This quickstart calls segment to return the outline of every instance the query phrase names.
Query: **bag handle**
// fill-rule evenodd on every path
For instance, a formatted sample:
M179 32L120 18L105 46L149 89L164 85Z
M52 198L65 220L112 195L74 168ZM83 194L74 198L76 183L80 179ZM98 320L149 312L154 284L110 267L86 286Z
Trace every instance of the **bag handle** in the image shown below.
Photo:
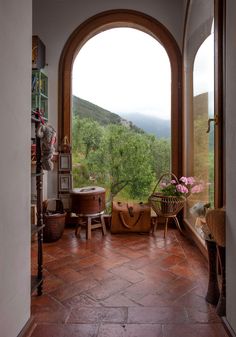
M166 173L164 173L159 179L156 184L152 193L153 194L154 194L157 187L161 181L162 181L163 177L168 176L172 178L173 177L176 181L178 185L179 183L179 181L175 174L174 174L170 172Z
M125 227L129 229L130 229L135 226L136 226L138 222L139 222L141 218L144 213L142 210L139 214L138 218L137 219L133 225L134 226L129 226L125 221L123 214L123 212L119 212L119 214L121 221L124 226Z

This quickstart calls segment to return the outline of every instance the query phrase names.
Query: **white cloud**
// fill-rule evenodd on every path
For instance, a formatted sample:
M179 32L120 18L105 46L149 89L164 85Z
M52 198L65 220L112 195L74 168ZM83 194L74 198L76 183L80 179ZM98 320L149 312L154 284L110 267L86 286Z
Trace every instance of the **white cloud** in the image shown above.
M73 68L73 94L89 101L111 111L116 113L123 112L145 113L166 119L170 119L171 94L170 96L171 79L169 59L165 50L158 41L149 35L138 30L130 28L114 28L101 33L93 37L82 47L75 60Z

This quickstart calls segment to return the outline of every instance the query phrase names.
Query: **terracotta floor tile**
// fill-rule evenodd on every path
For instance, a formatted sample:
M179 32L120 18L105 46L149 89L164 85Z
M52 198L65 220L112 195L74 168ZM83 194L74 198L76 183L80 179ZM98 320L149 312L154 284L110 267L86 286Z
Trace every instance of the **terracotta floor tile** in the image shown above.
M98 330L98 326L94 324L88 324L90 325L82 324L68 324L64 325L46 324L38 324L30 337L96 337L97 335Z
M113 278L103 282L101 285L94 287L87 291L86 293L88 296L93 298L97 300L103 300L112 295L122 290L123 291L124 290L131 285L131 283L125 280L123 280L119 278Z
M172 255L167 256L167 257L162 259L158 264L163 268L167 269L174 266L179 264L185 261L184 257L176 255L170 254Z
M205 296L200 296L196 294L196 289L192 289L194 290L189 292L188 293L181 297L176 301L174 303L178 305L183 306L187 308L193 308L201 311L202 312L207 312L213 310L213 307L205 300Z
M104 322L109 323L126 323L127 321L127 308L114 308L108 307L110 308L100 307L79 307L81 308L73 309L68 320L68 323L76 323L91 324Z
M152 293L143 297L139 300L136 302L145 307L163 307L174 306L173 302L171 301L166 300L162 298L163 297L157 294ZM178 304L177 305L178 307Z
M125 296L129 297L128 298L137 302L142 298L147 295L155 292L155 284L149 281L149 280L146 280L139 282L131 286L123 292Z
M99 329L98 337L152 337L163 337L162 328L162 326L157 324L128 324L124 325L112 324L102 324Z
M84 276L82 277L88 277L93 278L98 281L100 281L100 282L110 278L114 278L114 274L110 272L110 271L103 268L97 265L96 266L92 266L87 268L84 268L80 270L80 274Z
M48 271L52 271L60 267L66 266L70 263L72 263L73 259L76 260L76 258L72 256L69 255L61 258L57 257L57 259L44 264L44 268L48 270Z
M180 298L197 287L197 282L181 277L170 282L158 291L158 292L165 300L174 301L178 300Z
M132 283L135 283L144 280L144 274L138 272L134 270L131 270L127 267L121 266L117 266L119 267L112 268L110 271L111 273L116 275Z
M175 274L168 270L164 270L157 265L153 264L149 265L148 265L141 270L140 272L144 274L150 281L154 282L158 285L161 284L161 283L166 285L168 282L173 281L177 279L177 277Z
M99 285L99 283L93 279L84 279L86 280L82 280L76 283L70 284L66 284L59 288L50 294L53 296L53 297L60 301L63 301L67 299L77 295L89 289Z
M145 255L145 251L136 251L126 247L123 247L119 249L119 254L121 254L121 255L126 257L130 259L136 259L141 257Z
M55 290L59 287L64 285L64 281L59 278L58 278L53 275L49 275L51 276L45 277L43 285L43 290L45 293L49 293Z
M53 323L59 324L66 323L70 315L71 310L70 310L67 308L62 308L64 309L57 310L53 310L45 309L44 311L35 313L34 315L34 319L36 322Z
M163 327L164 333L164 337L228 337L222 325L223 324L177 324L179 325L172 324L168 324L170 325L166 325Z
M171 306L167 307L132 307L128 308L128 323L144 323L148 324L157 323L175 323L177 324L187 322L187 316L186 312L184 308L178 307L178 308Z
M126 257L120 255L119 258L115 257L111 258L108 258L102 262L100 266L108 270L112 268L123 264L130 261L130 259Z
M125 307L138 306L139 304L134 301L131 300L126 296L120 293L110 296L106 299L100 302L103 305L109 307Z
M53 274L55 275L62 280L67 283L72 283L77 282L85 278L86 278L86 276L79 272L72 269L73 268L64 267L60 267L60 268L53 270Z
M149 264L153 262L153 260L149 258L149 257L145 255L146 256L141 257L137 259L131 260L123 264L123 266L128 267L130 269L137 270L142 269L142 268L147 266Z
M81 295L77 295L65 300L65 301L62 302L65 307L70 307L68 308L74 309L76 308L88 306L89 307L101 306L102 305L98 302L90 298L84 294L79 294Z
M102 236L100 229L93 231L91 240L86 240L84 230L80 237L75 237L74 228L70 229L66 228L61 239L56 242L44 245L44 292L42 296L32 296L32 313L35 317L35 321L33 333L27 337L196 337L227 337L213 306L209 305L205 300L208 282L208 270L207 261L193 243L175 229L170 228L166 239L163 238L163 229L158 229L155 235L112 235L108 232L106 236ZM37 243L32 243L32 270L37 271Z
M100 265L104 264L102 263L107 261L106 260L106 259L96 254L94 254L91 256L82 258L79 262L80 268L84 268L99 264Z
M206 311L202 311L199 309L192 308L188 308L187 310L188 318L189 322L194 323L220 323L221 321L219 317L216 313L216 312L212 310Z
M45 294L41 295L43 296L38 296L36 295L32 296L31 301L31 311L33 314L37 312L42 312L49 309L53 311L61 310L64 306L49 295Z
M191 266L187 261L184 261L179 264L173 266L168 269L173 273L178 276L181 276L192 279L196 279L197 275L196 271L192 268L192 264Z

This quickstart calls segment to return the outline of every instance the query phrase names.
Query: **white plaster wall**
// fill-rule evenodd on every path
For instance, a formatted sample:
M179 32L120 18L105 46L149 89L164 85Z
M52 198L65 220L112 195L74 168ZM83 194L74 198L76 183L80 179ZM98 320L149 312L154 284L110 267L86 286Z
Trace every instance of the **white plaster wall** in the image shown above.
M236 253L236 176L236 157L235 153L236 145L236 106L235 102L236 82L236 41L235 37L236 31L236 0L227 0L226 3L227 13L226 36L226 212L227 216L226 231L227 235L226 240L227 244L226 255L226 267L227 299L227 319L236 334Z
M31 89L31 46L32 24L32 7L31 0L0 0L0 44L1 48L0 57L0 154L0 258L0 337L16 337L24 326L30 316L30 111L31 99L30 95Z
M184 9L187 1L183 0L172 1L160 0L101 0L97 1L91 0L40 0L42 1L33 0L33 33L40 36L46 46L46 60L48 64L46 69L49 79L49 120L57 129L58 97L58 68L60 56L63 48L70 34L83 22L90 17L104 11L115 9L130 9L142 12L155 18L167 27L174 37L181 48L182 46L182 38L184 18ZM55 197L57 193L56 186L56 174L50 173L48 176L48 197Z

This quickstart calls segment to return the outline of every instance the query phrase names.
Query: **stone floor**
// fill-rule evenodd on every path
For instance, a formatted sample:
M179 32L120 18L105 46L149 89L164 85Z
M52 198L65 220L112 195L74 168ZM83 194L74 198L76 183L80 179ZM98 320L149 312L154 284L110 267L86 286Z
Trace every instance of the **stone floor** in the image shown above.
M35 323L27 336L34 337L196 337L224 337L228 336L214 308L204 300L207 287L207 262L196 247L175 229L169 229L167 239L163 240L163 231L158 230L155 235L112 235L108 233L104 238L99 230L93 231L91 241L86 241L83 230L80 238L76 238L73 229L66 229L63 236L59 241L49 244L44 244L44 294L40 297L33 295L32 300L32 313L35 318ZM37 252L35 243L33 245L32 258L35 266Z

